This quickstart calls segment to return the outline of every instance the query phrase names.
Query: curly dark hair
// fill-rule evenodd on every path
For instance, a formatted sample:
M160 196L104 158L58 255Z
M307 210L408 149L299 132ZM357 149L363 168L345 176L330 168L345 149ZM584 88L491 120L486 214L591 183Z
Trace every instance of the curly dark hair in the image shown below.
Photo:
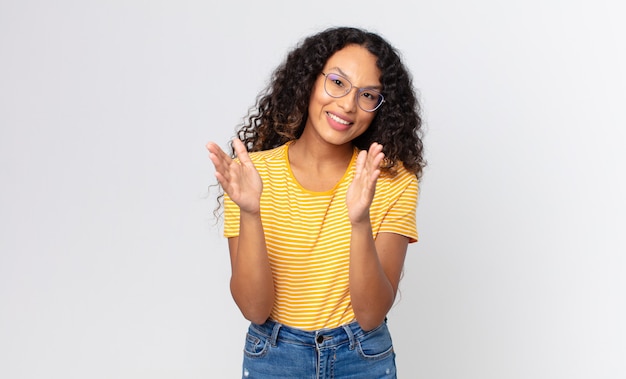
M301 136L308 116L308 105L314 84L327 61L334 53L349 45L359 45L364 47L377 58L377 66L381 73L380 81L385 102L376 112L375 117L366 131L352 142L358 149L368 149L373 141L382 144L386 159L381 169L383 173L393 175L395 166L400 162L419 179L426 164L423 155L421 110L413 86L411 76L401 60L399 53L385 40L377 34L353 27L335 27L306 38L288 54L286 59L273 73L270 83L257 97L256 105L251 108L243 123L237 131L237 136L244 144L249 152L268 150L282 145Z

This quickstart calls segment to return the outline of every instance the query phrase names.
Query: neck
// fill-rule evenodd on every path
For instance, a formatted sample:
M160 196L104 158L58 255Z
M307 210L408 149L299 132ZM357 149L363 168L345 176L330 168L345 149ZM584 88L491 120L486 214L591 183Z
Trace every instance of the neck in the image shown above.
M317 144L310 145L301 140L295 140L290 145L288 151L288 157L291 170L295 178L300 184L304 188L311 191L320 192L328 191L335 187L344 175L349 165L353 155L354 149L351 144L343 146L336 146L332 148L323 145Z
M290 161L294 161L306 166L317 167L339 166L345 168L349 163L352 158L354 146L350 143L339 146L319 143L308 143L306 140L300 139L292 142L289 148Z

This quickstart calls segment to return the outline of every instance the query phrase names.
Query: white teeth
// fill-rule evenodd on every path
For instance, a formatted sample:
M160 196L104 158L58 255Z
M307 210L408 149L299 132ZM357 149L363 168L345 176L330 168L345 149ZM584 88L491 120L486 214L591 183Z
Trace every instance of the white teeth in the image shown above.
M345 125L349 125L351 123L340 118L333 114L327 112L330 118L337 122Z

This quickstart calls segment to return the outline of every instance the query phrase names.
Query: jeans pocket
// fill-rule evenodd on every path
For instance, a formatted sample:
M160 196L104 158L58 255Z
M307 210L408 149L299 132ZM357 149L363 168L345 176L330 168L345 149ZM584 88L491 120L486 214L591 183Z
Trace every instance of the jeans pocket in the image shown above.
M247 333L246 335L246 339L244 347L244 354L251 358L256 358L261 357L265 355L267 351L269 343L266 338L259 338L258 336Z
M393 346L390 334L385 323L380 326L364 334L357 339L357 351L362 358L375 360L379 359L383 359L393 354L394 353Z

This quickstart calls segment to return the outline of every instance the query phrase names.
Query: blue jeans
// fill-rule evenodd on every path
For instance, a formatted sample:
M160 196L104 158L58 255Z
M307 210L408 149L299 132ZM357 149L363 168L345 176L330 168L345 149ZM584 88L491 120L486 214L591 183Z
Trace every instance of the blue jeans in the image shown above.
M293 328L269 320L261 325L251 323L246 336L242 378L247 379L288 379L319 379L323 378L344 379L352 378L365 379L396 378L395 354L393 349L391 337L385 322L371 331L363 331L356 322L333 329L324 329L312 332Z

